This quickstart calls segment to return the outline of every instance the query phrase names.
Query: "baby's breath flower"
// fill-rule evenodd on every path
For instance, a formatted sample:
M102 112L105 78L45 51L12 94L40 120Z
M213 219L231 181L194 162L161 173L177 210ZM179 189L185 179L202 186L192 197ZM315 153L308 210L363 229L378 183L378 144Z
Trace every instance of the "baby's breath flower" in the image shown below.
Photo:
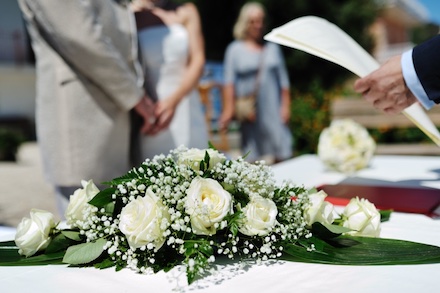
M140 167L132 169L126 175L111 182L111 191L108 204L97 207L88 204L81 212L84 217L75 223L74 228L78 229L80 237L86 242L93 242L100 238L107 239L103 249L109 254L108 261L119 267L126 267L141 273L148 273L160 266L165 254L173 250L175 254L181 255L188 272L195 274L210 271L209 265L216 261L215 255L224 255L229 258L240 259L252 258L258 262L282 256L284 242L294 242L301 238L309 238L313 236L308 229L303 213L308 204L308 195L304 188L300 188L289 182L283 182L282 187L277 186L271 169L263 161L252 165L241 158L234 160L228 160L216 151L202 152L202 156L192 157L189 165L187 160L180 162L179 158L189 150L181 145L166 155L158 155L151 159L146 159ZM138 210L133 208L132 213L121 217L121 210L151 193L155 193L155 200L146 202L145 211L154 210L161 206L153 218L149 218L142 222L150 225L125 225ZM226 199L221 210L221 217L216 217L218 211L212 208L218 199L201 187L200 194L195 194L193 182L195 178L201 178L218 183L218 190L227 192L221 198ZM245 213L257 201L265 202L267 207L276 206L278 213L273 209L268 209L267 214L273 216L268 223L265 216L249 218ZM258 231L245 236L239 227L246 215L249 230ZM188 193L194 195L192 209L188 206ZM313 251L315 246L311 245L306 249ZM198 200L203 200L203 205L199 205ZM261 225L261 220L266 220L265 225ZM144 242L138 243L141 235ZM205 164L210 159L209 167ZM161 239L160 246L156 243Z

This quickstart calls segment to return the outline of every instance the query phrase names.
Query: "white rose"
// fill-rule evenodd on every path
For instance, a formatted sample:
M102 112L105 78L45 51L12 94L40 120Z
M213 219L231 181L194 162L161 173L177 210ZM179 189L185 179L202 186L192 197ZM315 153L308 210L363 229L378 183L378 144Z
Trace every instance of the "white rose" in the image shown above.
M161 248L165 241L164 232L169 226L170 222L170 216L167 209L159 198L158 198L150 188L146 191L145 196L139 196L134 200L129 203L121 210L119 228L126 237L130 247L134 249L151 244L153 245L156 251Z
M23 218L17 227L17 231L15 237L15 243L19 249L18 253L27 257L34 255L37 252L46 248L49 244L51 240L49 236L56 224L55 223L53 214L49 212L41 210L35 209L30 210L30 218Z
M223 163L226 159L225 155L213 149L202 149L192 148L180 154L178 159L178 163L190 166L192 169L197 171L200 170L200 161L204 160L207 151L210 158L209 165L209 169L211 169L218 163Z
M348 174L354 173L356 171L365 168L369 163L374 153L376 146L375 142L364 127L350 119L343 119L341 120L334 120L329 127L324 129L320 135L318 146L318 155L324 164L331 169Z
M307 224L310 226L314 223L317 222L324 224L332 224L337 215L334 209L334 206L330 203L325 201L327 194L322 190L316 193L309 194L309 206L305 209L304 214L305 219Z
M244 214L244 219L239 227L239 231L244 234L250 236L258 235L259 236L264 236L268 234L272 229L275 225L276 221L276 217L278 212L277 208L275 204L272 200L258 196L254 196L251 200L242 210Z
M346 233L355 236L361 236L378 237L380 233L380 214L374 205L370 202L364 198L360 199L356 197L351 199L349 203L345 208L343 214L347 219L343 222L343 226L355 231L353 231Z
M233 205L231 205L232 199L230 193L223 189L223 187L216 181L212 179L196 177L192 181L187 191L187 195L185 205L185 210L190 216L192 230L195 234L202 235L212 235L216 233L216 223L220 223L231 210Z
M93 182L92 180L86 181L83 180L81 183L83 187L76 190L72 196L71 194L68 206L65 212L65 217L68 224L74 224L78 222L78 221L82 221L86 220L86 215L84 212L86 207L91 205L87 203L100 191Z

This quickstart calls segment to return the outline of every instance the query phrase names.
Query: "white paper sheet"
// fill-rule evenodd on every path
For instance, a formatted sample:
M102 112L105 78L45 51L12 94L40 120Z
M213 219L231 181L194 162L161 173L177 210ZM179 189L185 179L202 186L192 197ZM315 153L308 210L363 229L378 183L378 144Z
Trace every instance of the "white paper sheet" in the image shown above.
M380 67L380 64L356 42L347 34L335 25L324 19L314 16L305 16L291 21L288 23L273 30L264 37L265 40L289 47L301 50L317 56L337 64L351 71L360 77L363 77ZM419 103L415 103L401 112L418 127L440 147L440 133Z

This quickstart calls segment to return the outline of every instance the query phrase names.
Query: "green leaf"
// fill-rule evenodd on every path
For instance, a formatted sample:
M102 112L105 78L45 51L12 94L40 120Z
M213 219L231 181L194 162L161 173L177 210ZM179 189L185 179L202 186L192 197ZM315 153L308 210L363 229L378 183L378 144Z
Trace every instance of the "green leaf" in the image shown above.
M53 253L49 253L41 254L29 257L22 256L18 252L18 248L13 241L8 241L0 243L0 266L23 266L38 265L57 264L61 264L64 253L64 251L60 251Z
M239 225L235 222L234 222L230 224L230 231L234 237L238 234L239 230Z
M310 194L317 193L318 191L319 190L315 187L313 187L309 189L308 192Z
M104 269L109 268L115 266L115 264L111 259L107 258L105 259L101 262L94 264L94 267L100 269Z
M200 160L199 167L200 165L199 170L203 172L206 170L205 166L205 162L202 160L201 162Z
M115 202L112 201L111 203L107 204L104 208L106 213L111 214L114 212L116 204L115 206Z
M312 224L312 232L313 234L318 236L323 239L329 239L337 237L342 234L353 230L341 226L335 225L325 224L317 222L316 222Z
M18 248L15 243L14 241L3 241L5 242L0 242L0 264L5 265L6 263L19 261L22 257L18 252Z
M59 264L63 264L62 260L64 255L64 251L58 251L60 252L42 254L29 257L24 257L18 253L18 248L11 248L5 249L1 248L0 251L0 266L27 266L40 265Z
M208 141L208 145L210 149L217 150L217 148L213 145L211 141Z
M331 232L337 234L341 234L346 233L351 231L353 230L342 226L329 224L323 223L322 225Z
M90 200L89 203L90 204L96 207L100 208L104 207L108 204L112 203L113 201L112 195L115 193L116 189L114 188L106 188L98 193L95 197Z
M223 182L221 182L221 184L224 190L225 189L227 191L232 194L235 193L236 187L234 185Z
M210 165L210 157L208 151L205 151L204 161L206 165L206 169L209 169Z
M393 210L379 210L379 211L381 218L381 222L384 222L389 221L389 220L391 216L391 212L392 214Z
M93 242L84 243L72 246L68 248L64 257L63 262L71 264L86 264L91 262L97 259L101 255L104 250L104 246L107 242L103 237Z
M64 234L61 233L52 238L48 246L45 251L45 253L52 253L60 251L66 251L66 249L74 243L74 241L66 237Z
M325 242L325 245L317 251L310 252L303 248L295 244L285 245L283 259L291 261L296 261L312 263L334 264L345 265L390 265L425 264L440 263L440 247L418 243L408 241L380 238L340 236L336 242L333 238L333 243Z
M184 244L185 252L185 256L189 257L198 251L194 247L194 243L191 241L186 241Z
M15 241L13 240L7 240L9 241L4 241L0 242L0 249L1 249L5 247L16 247Z
M188 285L190 285L195 281L196 277L196 273L192 271L187 271L186 276L187 274L187 279Z
M244 160L248 155L249 157L249 155L251 151L249 151L245 153L242 157Z
M64 230L60 232L62 233L62 234L68 238L75 241L81 241L80 234L78 231L72 231Z
M200 252L201 252L206 255L209 256L213 255L213 250L212 246L208 243L201 243L200 248Z

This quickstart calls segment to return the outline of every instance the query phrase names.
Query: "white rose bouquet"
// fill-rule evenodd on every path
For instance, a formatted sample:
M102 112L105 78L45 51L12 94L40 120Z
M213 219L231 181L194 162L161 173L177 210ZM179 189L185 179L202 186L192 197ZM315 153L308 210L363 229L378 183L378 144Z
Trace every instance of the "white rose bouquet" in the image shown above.
M343 119L341 120L333 120L329 127L324 129L320 135L318 145L318 155L322 162L329 168L347 174L351 174L358 170L365 168L369 163L375 151L376 147L375 142L364 127L350 119Z
M429 263L438 262L440 258L440 249L416 243L403 243L393 240L361 236L378 236L381 216L373 205L361 199L349 204L343 214L338 215L331 204L325 201L326 194L287 182L280 186L276 185L270 168L262 163L250 164L241 159L231 161L214 149L202 150L181 147L165 155L158 156L131 170L126 174L107 183L109 187L100 191L92 181L82 181L83 188L73 192L66 213L67 227L57 227L51 214L43 211L32 210L30 219L25 218L18 227L15 241L0 243L0 265L27 265L65 263L73 265L101 268L115 267L117 271L126 267L141 273L166 271L178 265L185 266L189 284L212 269L210 265L220 257L261 262L270 259L280 258L290 261L360 265L366 264L401 263ZM378 255L374 252L382 249L386 251Z

